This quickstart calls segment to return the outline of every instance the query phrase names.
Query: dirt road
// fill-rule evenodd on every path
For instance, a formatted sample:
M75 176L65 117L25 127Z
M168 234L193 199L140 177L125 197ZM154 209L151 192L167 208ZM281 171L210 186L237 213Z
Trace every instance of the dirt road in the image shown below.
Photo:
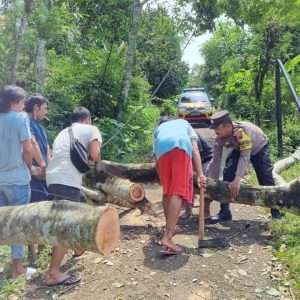
M80 269L82 274L82 281L80 285L73 287L64 287L53 289L40 289L33 285L27 295L26 299L103 300L212 300L293 299L286 273L282 267L272 255L271 238L267 229L268 217L268 212L256 207L249 207L241 205L233 205L233 221L219 225L211 225L206 227L206 237L223 237L230 239L230 247L222 250L214 250L208 249L200 252L197 248L197 208L192 209L195 216L182 225L183 233L176 236L176 242L184 247L184 254L165 258L159 255L160 247L157 242L160 238L164 223L164 218L161 203L161 190L159 185L147 188L147 196L153 205L157 216L142 215L139 211L121 211L122 236L120 247L109 257L105 257L92 253L88 253L76 261L71 259L65 264L73 270ZM200 129L200 133L207 139L212 142L212 132L208 129ZM213 203L213 211L217 212L218 204Z
M221 250L210 250L200 251L196 248L197 242L197 227L196 216L183 225L184 233L176 236L176 242L184 246L185 250L184 254L170 257L160 257L159 252L160 246L156 243L160 236L164 220L160 202L161 192L159 186L147 190L147 195L153 204L158 216L141 215L138 211L123 212L121 219L122 223L122 236L120 247L109 257L102 257L93 253L88 253L76 261L70 260L67 265L73 269L80 269L82 273L82 283L75 287L65 287L53 289L33 289L27 295L27 299L102 300L164 300L168 299L179 300L205 300L280 299L291 299L288 283L284 279L284 272L273 256L270 244L270 236L266 228L267 217L259 208L234 205L233 212L234 220L226 224L206 226L206 237L228 237L238 235L231 240L229 248ZM213 208L216 212L216 203ZM197 213L196 207L193 214Z

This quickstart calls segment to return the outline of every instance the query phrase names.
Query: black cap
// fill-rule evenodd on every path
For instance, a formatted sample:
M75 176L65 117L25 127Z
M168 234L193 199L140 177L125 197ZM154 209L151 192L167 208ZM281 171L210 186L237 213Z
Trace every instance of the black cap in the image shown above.
M226 122L231 122L230 116L228 111L224 110L225 111L221 111L217 112L211 116L210 120L211 120L210 128L213 129L217 128L220 124L222 124Z

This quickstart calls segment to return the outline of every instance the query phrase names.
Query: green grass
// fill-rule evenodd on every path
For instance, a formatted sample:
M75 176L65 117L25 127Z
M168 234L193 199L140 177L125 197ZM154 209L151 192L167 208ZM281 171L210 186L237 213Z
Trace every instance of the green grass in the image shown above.
M14 295L22 297L24 291L26 286L26 280L24 276L19 277L18 279L13 281L9 278L11 278L10 264L11 266L10 251L10 247L6 246L0 246L0 268L3 269L3 273L0 277L0 300L7 300L10 295ZM50 255L52 247L50 246L45 246L41 252L36 262L37 268L40 270L44 270L48 265L50 261L51 256ZM24 255L27 257L27 254ZM26 259L25 262L26 265Z
M297 292L300 297L300 216L297 216L290 213L286 213L282 221L273 221L271 224L271 228L273 236L273 244L276 250L277 250L276 255L281 261L287 265L290 271L296 292ZM300 176L300 163L299 163L286 170L280 174L286 181L290 181Z
M300 163L298 163L296 164L290 168L284 171L280 174L286 181L290 181L298 177L300 177Z
M3 268L3 275L1 275L0 284L0 300L9 299L7 298L11 295L15 295L17 296L21 295L25 287L26 281L24 277L21 277L14 281L13 281L9 279L11 274L10 273L9 265L10 261L10 247L6 246L0 246L0 266L2 270Z

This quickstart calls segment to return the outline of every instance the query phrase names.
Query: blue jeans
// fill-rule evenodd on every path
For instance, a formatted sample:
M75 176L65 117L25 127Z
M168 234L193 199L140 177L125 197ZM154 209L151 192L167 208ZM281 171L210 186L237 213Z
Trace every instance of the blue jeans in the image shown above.
M27 185L0 185L0 207L3 206L14 206L19 205L28 204L30 200L30 186L29 184ZM11 256L13 260L18 259L22 259L24 255L24 246L22 245L12 245L11 248Z

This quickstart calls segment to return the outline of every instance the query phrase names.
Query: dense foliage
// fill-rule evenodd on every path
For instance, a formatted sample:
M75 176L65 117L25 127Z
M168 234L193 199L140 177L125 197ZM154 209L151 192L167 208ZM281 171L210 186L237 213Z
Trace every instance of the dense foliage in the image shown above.
M253 1L208 1L186 0L193 6L195 13L194 23L203 28L213 29L212 37L203 47L202 52L205 59L205 64L193 70L191 82L203 82L217 101L219 107L229 109L237 118L251 120L260 125L267 131L273 146L276 146L275 119L275 91L274 68L276 59L281 59L285 64L296 90L300 93L300 64L300 45L299 40L300 4L298 0L282 1L274 1L270 2L265 0ZM285 153L289 153L295 146L299 145L300 141L297 132L295 112L296 108L295 102L282 79L282 87L284 122L284 137Z
M140 158L146 158L150 150L151 132L159 115L165 104L165 99L173 99L188 82L193 86L206 86L211 95L216 99L218 108L228 108L238 119L250 119L263 127L269 135L272 145L276 146L274 84L274 65L277 57L283 60L296 88L299 93L300 7L299 0L275 1L271 4L268 0L250 1L216 0L212 1L178 0L174 10L147 0L101 1L79 0L57 1L5 0L0 7L0 84L16 83L25 87L30 92L42 92L51 100L49 132L52 139L59 129L68 124L68 115L75 105L85 105L91 110L106 138L114 136L109 142L110 150L104 150L106 158L117 160L131 160L136 152ZM192 68L190 74L187 66L182 60L182 49L188 30L197 35L209 29L213 35L201 50L206 64ZM285 151L289 152L300 143L296 128L295 103L286 86L283 82L284 137ZM155 90L167 72L168 76L160 88ZM136 140L146 141L141 143Z
M70 111L77 105L87 106L92 112L95 121L104 135L105 145L103 149L104 158L123 161L149 159L151 152L152 132L160 113L163 100L177 95L188 79L188 67L181 59L182 32L176 21L165 8L158 6L147 6L147 1L143 7L138 0L113 1L102 1L98 2L86 0L52 1L8 1L2 2L0 13L0 62L1 66L0 85L15 83L24 87L29 93L42 92L50 101L50 121L48 128L51 141L59 130L68 124ZM169 75L159 89L155 91L164 76L169 70ZM130 50L133 54L133 59L127 58ZM138 19L136 9L140 9L141 15ZM154 96L159 102L152 101Z

